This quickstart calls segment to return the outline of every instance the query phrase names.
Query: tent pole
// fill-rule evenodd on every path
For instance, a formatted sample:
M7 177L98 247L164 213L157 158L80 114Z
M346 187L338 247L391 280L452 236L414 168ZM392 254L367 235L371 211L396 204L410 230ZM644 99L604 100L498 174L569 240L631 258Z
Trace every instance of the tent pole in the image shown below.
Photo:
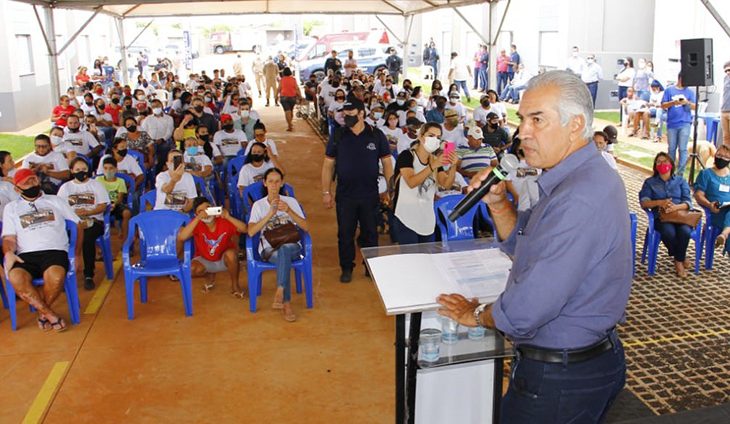
M120 47L121 61L120 78L125 85L129 83L128 71L129 69L127 61L127 48L124 37L124 18L122 17L115 18Z
M46 30L46 40L49 51L48 61L49 61L49 75L51 95L51 105L55 105L60 96L60 85L58 61L57 62L58 56L56 46L56 34L53 8L49 6L43 6Z
M404 32L405 36L403 52L403 79L406 79L408 72L407 73L409 61L408 63L410 44L410 38L414 15L409 15L404 17Z

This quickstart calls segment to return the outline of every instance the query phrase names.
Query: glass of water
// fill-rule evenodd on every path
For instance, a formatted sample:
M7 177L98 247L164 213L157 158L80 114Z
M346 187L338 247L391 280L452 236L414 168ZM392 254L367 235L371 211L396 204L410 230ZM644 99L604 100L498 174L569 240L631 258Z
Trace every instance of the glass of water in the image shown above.
M441 319L442 331L441 329L442 342L446 344L454 344L458 342L458 332L459 324L455 321L447 317L443 316L439 318Z
M429 362L436 362L440 357L440 353L441 331L437 329L429 328L420 331L420 340L419 345L422 360Z
M468 338L471 340L480 340L484 338L485 336L485 328L481 326L476 326L478 327L469 327L468 330Z

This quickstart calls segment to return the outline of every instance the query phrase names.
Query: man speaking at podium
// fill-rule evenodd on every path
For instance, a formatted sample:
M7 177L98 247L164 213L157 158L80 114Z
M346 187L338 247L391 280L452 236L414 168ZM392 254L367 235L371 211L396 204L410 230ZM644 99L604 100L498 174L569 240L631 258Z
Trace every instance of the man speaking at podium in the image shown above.
M468 326L480 325L501 331L513 342L516 351L508 390L502 401L501 422L510 424L533 423L600 423L625 382L625 357L615 326L624 316L632 280L632 254L629 213L624 185L620 177L603 159L591 141L593 113L592 97L580 78L567 71L551 71L530 79L519 108L521 147L530 166L546 170L538 180L540 200L532 209L518 213L507 198L504 183L493 186L483 200L488 204L503 251L513 257L513 265L505 290L492 305L483 305L457 294L439 295L440 313ZM477 188L487 175L483 173L472 181L471 189Z

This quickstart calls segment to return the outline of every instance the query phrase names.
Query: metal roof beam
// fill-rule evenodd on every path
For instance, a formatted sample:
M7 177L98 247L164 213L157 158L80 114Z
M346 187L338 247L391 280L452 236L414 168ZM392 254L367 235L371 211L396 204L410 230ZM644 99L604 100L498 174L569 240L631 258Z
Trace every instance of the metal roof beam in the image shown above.
M98 6L93 13L84 23L68 40L64 45L64 46L59 49L57 53L60 56L70 45L81 33L91 22L100 12L101 6Z

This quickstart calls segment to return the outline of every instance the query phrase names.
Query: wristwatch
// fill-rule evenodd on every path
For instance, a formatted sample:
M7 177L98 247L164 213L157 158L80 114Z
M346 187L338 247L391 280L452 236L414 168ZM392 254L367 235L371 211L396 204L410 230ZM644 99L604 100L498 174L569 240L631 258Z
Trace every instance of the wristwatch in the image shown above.
M482 324L481 320L481 316L487 306L487 304L480 304L473 312L477 327L486 327Z

